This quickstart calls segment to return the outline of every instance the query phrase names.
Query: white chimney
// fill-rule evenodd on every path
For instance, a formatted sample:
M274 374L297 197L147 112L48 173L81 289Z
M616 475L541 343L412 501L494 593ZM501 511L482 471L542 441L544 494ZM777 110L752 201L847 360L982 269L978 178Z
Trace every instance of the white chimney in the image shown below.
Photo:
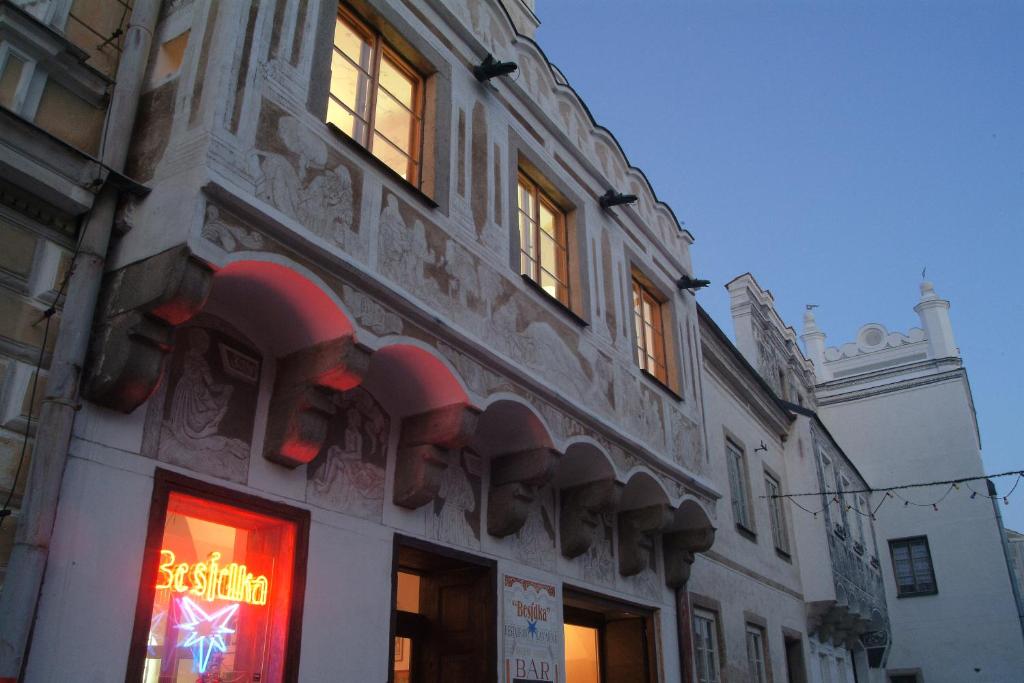
M825 343L826 335L817 325L812 309L808 307L803 316L803 330L801 335L807 355L813 363L818 381L826 381L832 378L825 366Z
M956 345L948 312L950 305L949 301L942 299L937 295L931 282L923 281L920 286L921 299L914 309L918 314L929 344L929 350L932 358L959 357L959 351Z

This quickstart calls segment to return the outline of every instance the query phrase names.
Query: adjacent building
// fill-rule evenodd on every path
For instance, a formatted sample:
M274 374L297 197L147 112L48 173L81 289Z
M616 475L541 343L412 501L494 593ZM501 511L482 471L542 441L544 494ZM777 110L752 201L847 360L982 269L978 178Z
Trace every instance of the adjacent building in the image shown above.
M984 480L960 486L940 485L871 496L870 504L877 519L878 541L894 638L886 669L895 681L1009 681L1019 679L1024 661L1024 634L1004 541L1004 531L995 490ZM819 415L870 483L876 487L984 476L980 437L967 373L954 338L947 300L940 298L931 282L922 282L916 310L921 326L897 333L873 322L860 328L855 341L826 349L824 336L810 311L805 317L802 338L814 364Z

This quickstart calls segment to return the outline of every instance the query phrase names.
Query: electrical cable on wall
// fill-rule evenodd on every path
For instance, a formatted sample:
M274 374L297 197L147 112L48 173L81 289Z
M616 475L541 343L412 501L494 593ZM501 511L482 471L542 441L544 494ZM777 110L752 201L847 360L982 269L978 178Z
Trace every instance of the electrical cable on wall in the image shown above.
M67 270L64 275L56 295L48 308L44 310L36 325L45 321L39 352L33 373L26 424L18 460L9 490L0 509L0 529L5 519L12 514L11 504L25 460L33 421L39 375L43 365L52 318L65 292L76 265L87 230L92 212L91 208L79 218L81 229ZM108 139L107 133L110 119L109 115L104 117L104 124L101 132L100 147L97 157L100 169L97 176L89 186L98 189L103 183L102 169L110 169L102 162ZM128 16L127 5L111 38L115 38L122 33ZM115 73L119 65L121 51L114 66ZM116 82L111 85L111 98L116 87Z

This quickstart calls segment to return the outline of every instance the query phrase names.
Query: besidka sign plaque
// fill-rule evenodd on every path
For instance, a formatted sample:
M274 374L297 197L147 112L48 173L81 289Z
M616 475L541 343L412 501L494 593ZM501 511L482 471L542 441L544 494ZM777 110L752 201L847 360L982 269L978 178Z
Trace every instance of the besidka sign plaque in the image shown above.
M563 632L559 611L560 601L558 587L505 574L503 585L503 642L505 683L561 683L561 669Z

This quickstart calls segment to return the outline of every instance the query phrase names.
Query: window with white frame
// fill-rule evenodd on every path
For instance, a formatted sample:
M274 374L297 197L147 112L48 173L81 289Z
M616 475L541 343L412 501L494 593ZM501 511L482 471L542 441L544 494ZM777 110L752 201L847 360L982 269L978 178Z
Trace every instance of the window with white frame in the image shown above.
M717 619L715 613L705 610L695 609L693 615L693 625L694 655L697 683L720 683L719 662L719 648L717 632Z
M748 664L749 683L767 683L767 674L764 633L760 627L752 624L746 624L746 645Z
M733 514L735 523L748 530L753 530L749 503L748 486L744 454L741 448L730 439L726 439L726 451L729 481L732 503Z
M788 534L784 514L783 501L781 497L781 487L779 482L772 474L765 473L766 496L768 501L773 540L776 549L786 554L790 553Z

